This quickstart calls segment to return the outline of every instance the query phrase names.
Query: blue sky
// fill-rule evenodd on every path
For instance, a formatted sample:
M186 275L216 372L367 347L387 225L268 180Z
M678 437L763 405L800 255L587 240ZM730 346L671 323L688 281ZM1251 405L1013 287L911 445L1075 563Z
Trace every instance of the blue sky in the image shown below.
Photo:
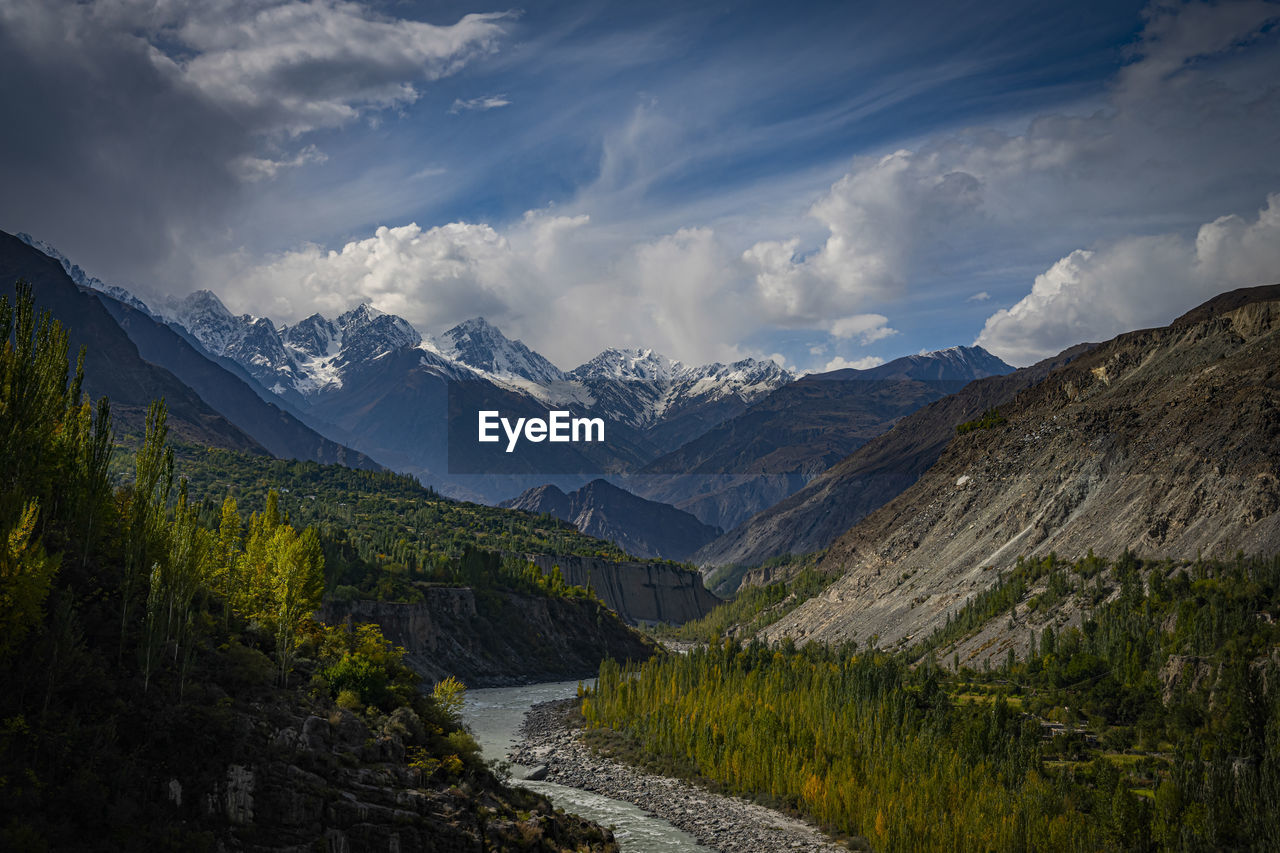
M87 4L9 0L0 7L0 96L30 131L5 139L0 227L48 239L96 275L158 301L207 286L233 308L290 323L316 310L332 315L362 300L405 316L429 334L479 313L568 368L610 345L649 346L688 362L774 356L796 369L825 369L977 341L1013 363L1025 364L1074 343L1166 321L1224 288L1280 281L1280 116L1279 6L1273 3L528 3L515 11L479 4L303 2L299 0L114 0Z

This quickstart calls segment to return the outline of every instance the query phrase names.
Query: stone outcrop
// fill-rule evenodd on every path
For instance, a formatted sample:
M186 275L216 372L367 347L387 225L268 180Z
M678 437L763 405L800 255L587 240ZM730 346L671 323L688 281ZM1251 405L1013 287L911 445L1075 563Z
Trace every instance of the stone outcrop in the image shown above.
M504 788L486 771L468 772L456 780L442 780L411 760L414 743L422 737L424 724L410 708L401 708L376 723L349 711L270 703L243 717L243 738L224 744L225 765L178 763L168 777L155 780L174 822L216 840L216 849L257 851L263 853L321 849L335 853L368 850L433 853L467 853L480 849L589 850L612 853L618 849L609 832L574 816L555 812L548 800L531 793Z
M757 566L771 558L794 554L805 554L824 549L864 517L903 492L934 464L955 434L956 425L979 417L984 411L1007 402L1089 349L1091 345L1077 345L1054 357L1007 374L974 380L957 392L929 404L898 421L891 430L875 438L809 482L802 489L771 506L699 550L691 560L705 570L723 566Z
M590 588L611 609L628 622L680 624L700 617L720 603L719 599L704 587L702 578L698 573L674 564L654 562L613 562L591 557L576 556L520 555L548 573L558 565L566 583Z
M695 551L717 537L722 532L717 528L705 525L691 514L666 504L641 498L603 479L597 479L568 494L549 484L530 489L516 498L502 502L500 506L528 511L536 514L547 513L572 524L582 533L612 542L631 555L646 558L685 560Z

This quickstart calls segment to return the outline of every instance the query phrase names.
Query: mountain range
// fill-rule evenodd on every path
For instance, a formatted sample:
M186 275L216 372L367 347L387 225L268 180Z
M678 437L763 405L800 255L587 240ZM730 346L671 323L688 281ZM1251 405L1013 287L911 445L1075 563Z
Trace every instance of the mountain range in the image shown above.
M828 469L914 411L981 378L1008 373L1013 369L978 347L960 347L909 356L866 370L843 370L800 377L769 360L744 359L730 364L687 365L649 349L609 349L568 372L479 317L432 337L403 319L362 304L331 319L316 313L291 325L228 310L213 292L205 290L152 306L87 274L54 248L24 235L25 242L58 264L84 294L93 293L141 359L169 371L253 444L275 455L367 466L381 464L417 477L447 494L487 502L533 500L527 493L544 486L538 500L558 505L602 474L612 479L612 492L595 483L582 494L611 507L568 512L582 527L602 531L645 554L686 556L702 547L710 560L721 559L712 541L716 528L730 531L753 515L806 488ZM457 440L449 396L460 388L489 407L531 418L555 407L607 418L610 440L601 447L544 444L533 459ZM647 521L662 514L655 504L675 507L668 519L695 518L646 530ZM748 551L740 555L751 560L764 550Z
M978 347L957 347L904 357L868 370L847 369L807 375L766 395L743 411L650 463L634 478L637 493L687 510L705 523L731 530L756 513L798 491L831 466L923 405L955 392L975 380L1011 372L1012 367Z

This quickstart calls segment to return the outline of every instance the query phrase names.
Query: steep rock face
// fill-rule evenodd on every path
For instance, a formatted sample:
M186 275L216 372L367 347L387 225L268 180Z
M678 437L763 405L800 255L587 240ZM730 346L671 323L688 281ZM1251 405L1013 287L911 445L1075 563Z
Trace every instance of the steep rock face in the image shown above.
M541 486L527 491L517 498L503 502L500 506L538 513L548 513L571 523L585 534L613 542L630 554L644 558L683 560L718 535L720 530L703 524L690 514L665 504L643 499L602 479L597 479L566 495L554 486Z
M674 565L654 562L611 562L595 558L569 555L522 555L548 573L558 566L567 584L591 588L604 603L628 622L680 624L703 616L721 601L705 588L700 575Z
M864 445L785 499L773 505L699 550L691 560L707 569L727 565L754 566L779 555L808 553L826 548L851 526L910 486L933 464L956 433L954 428L1011 399L1090 347L1083 344L1030 367L973 381L955 393L929 404L898 421L892 429Z
M406 650L406 663L422 676L434 682L453 674L471 687L570 679L594 675L602 659L643 660L652 655L653 646L596 602L498 593L477 595L471 588L431 588L424 588L425 602L405 604L379 601L326 602L317 616L326 624L377 623L387 638Z
M1199 555L1280 550L1280 285L1225 294L1165 328L1127 333L1088 352L1000 408L1007 423L956 437L929 471L900 496L867 517L833 544L820 568L842 575L828 590L770 628L767 635L838 641L878 636L881 645L928 634L971 595L989 586L1020 555L1120 554L1126 547L1146 557L1192 558Z

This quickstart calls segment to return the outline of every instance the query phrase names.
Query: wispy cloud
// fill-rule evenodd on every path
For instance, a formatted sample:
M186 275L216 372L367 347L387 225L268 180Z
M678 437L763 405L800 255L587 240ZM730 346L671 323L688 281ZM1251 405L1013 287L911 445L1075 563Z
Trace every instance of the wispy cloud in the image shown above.
M296 168L309 164L326 162L328 157L313 144L309 144L298 151L293 157L282 159L272 159L246 155L235 160L234 167L243 180L251 182L274 179L282 170Z
M450 115L468 111L486 111L509 106L512 101L504 94L496 94L467 99L455 99L449 111Z
M965 301L972 302L983 302L988 301L991 297L987 291L980 291L969 296Z

